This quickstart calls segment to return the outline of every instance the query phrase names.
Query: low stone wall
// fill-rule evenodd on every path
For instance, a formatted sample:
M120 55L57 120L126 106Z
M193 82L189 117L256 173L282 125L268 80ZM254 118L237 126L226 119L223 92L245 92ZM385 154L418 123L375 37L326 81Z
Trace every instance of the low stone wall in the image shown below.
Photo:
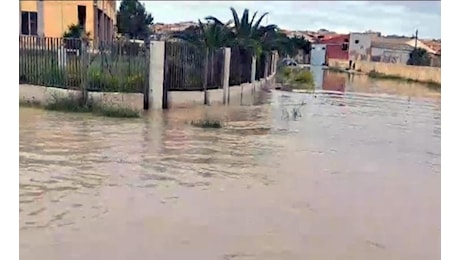
M256 82L252 83L244 83L240 85L234 86L229 86L229 95L230 105L251 104L253 103L255 93L261 90L261 88L269 84L274 84L275 80L274 74L266 78ZM181 108L202 105L204 104L204 91L169 91L168 94L168 108ZM213 90L208 90L208 96L210 105L216 104L220 105L224 104L223 95L223 89L215 89Z
M20 102L27 102L45 105L57 97L76 97L80 96L80 91L24 84L19 84L19 96ZM89 92L89 98L101 104L105 105L121 107L141 111L144 107L144 95L141 93L122 93L100 92ZM251 83L246 83L236 86L229 87L229 105L249 105L253 103L255 95L263 87L270 84L274 84L275 79L274 74L264 79ZM204 101L204 91L169 91L168 96L169 108L189 107L199 105L203 105ZM223 95L223 89L208 90L209 98L210 105L220 105L224 104Z
M19 84L19 96L20 102L30 102L45 105L57 97L77 97L80 95L80 91L63 89L59 88L39 86L35 85ZM139 111L143 110L144 99L144 95L140 93L120 93L98 92L89 92L88 96L96 102L106 105L128 108Z
M369 73L370 71L374 71L388 75L397 76L414 80L429 82L441 83L441 68L437 67L419 66L411 66L402 64L386 63L381 62L359 61L355 61L355 70L360 70L365 73ZM332 67L348 68L348 60L342 60L330 59L328 64Z

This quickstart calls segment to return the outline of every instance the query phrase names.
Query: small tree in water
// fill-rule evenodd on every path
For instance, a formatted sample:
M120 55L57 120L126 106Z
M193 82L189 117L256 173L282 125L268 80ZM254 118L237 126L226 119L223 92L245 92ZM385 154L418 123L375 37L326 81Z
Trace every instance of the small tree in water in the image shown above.
M425 49L420 48L416 48L410 53L410 57L407 63L408 65L425 66L430 66L431 61L428 53Z

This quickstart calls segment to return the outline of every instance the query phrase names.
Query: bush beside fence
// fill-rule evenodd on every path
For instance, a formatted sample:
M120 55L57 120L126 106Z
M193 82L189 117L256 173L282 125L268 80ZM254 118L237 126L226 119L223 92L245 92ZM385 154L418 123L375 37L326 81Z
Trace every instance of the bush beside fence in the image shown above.
M98 49L92 49L83 45L81 39L72 39L25 36L20 36L19 67L19 83L48 86L69 89L80 89L84 80L89 91L119 92L143 92L148 83L148 51L144 46L142 51L133 51L130 44L125 41L115 41L100 43ZM86 60L82 58L86 55Z

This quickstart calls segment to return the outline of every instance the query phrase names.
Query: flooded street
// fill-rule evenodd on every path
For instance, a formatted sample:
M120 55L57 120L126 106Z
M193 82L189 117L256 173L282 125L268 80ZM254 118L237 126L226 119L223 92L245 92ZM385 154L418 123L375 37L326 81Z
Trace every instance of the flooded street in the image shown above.
M441 162L441 108L440 93L415 84L404 84L392 81L372 81L364 77L326 72L315 93L305 94L275 91L263 94L261 106L198 108L151 113L140 119L121 120L77 114L59 113L20 107L20 256L22 260L95 259L162 259L220 259L229 260L276 259L431 260L440 258ZM185 122L202 118L222 119L227 123L223 129L203 129L190 126Z

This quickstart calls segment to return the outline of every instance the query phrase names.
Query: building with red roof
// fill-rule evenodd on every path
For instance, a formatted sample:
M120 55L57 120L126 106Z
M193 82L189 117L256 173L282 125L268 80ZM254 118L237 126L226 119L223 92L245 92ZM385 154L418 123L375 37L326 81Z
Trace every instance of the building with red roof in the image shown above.
M325 37L319 41L321 42L319 43L326 44L327 48L326 49L326 58L329 59L333 59L348 60L349 56L348 54L349 40L349 34L338 34L340 35L336 35L327 37Z

